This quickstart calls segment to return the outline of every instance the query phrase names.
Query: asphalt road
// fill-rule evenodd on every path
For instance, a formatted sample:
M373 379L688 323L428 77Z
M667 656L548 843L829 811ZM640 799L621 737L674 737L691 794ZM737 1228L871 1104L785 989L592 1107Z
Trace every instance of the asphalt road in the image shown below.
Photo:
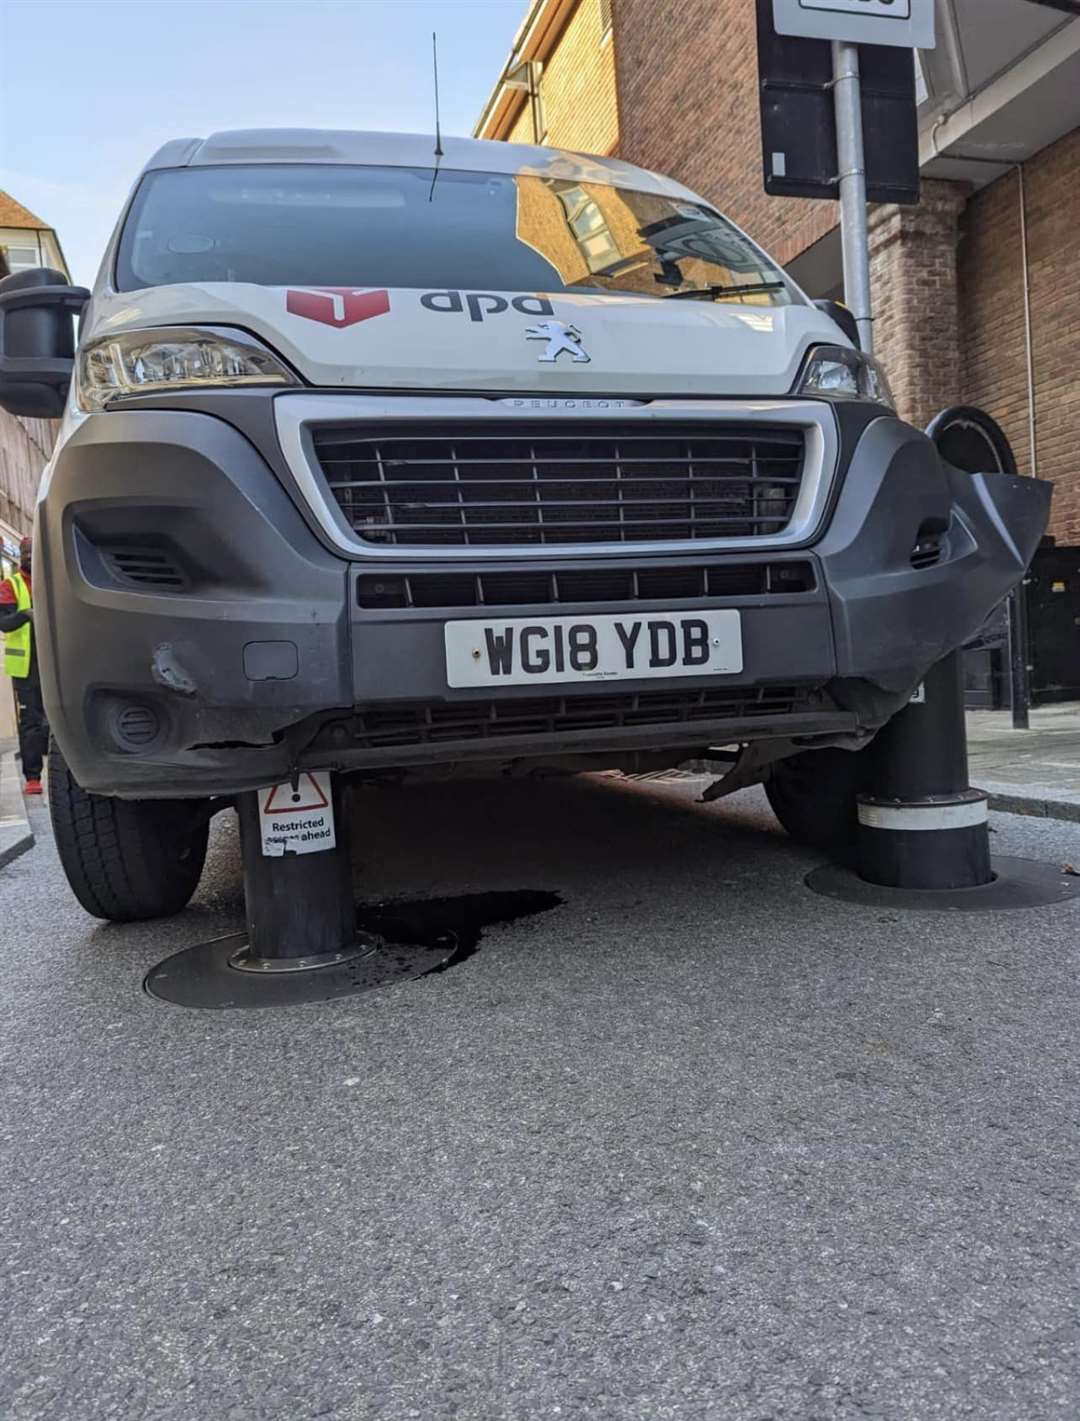
M239 852L232 823L220 826L199 898L182 917L149 926L107 927L88 919L66 892L40 810L38 847L0 873L1 1309L0 1415L7 1421L254 1421L570 1418L810 1421L814 1418L1073 1418L1080 1410L1077 1320L1077 980L1080 904L998 916L909 914L847 906L811 895L801 880L815 860L779 834L756 792L701 808L691 786L596 779L546 786L506 784L363 794L360 881L369 898L537 888L561 894L561 907L486 930L476 954L447 972L344 1001L270 1011L191 1012L157 1003L140 990L145 970L171 951L240 926ZM997 850L1080 865L1080 826L996 816Z

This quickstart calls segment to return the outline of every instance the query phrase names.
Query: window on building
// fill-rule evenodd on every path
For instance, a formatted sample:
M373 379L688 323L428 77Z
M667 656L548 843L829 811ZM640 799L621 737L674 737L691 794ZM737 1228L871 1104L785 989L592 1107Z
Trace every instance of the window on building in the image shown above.
M39 255L36 246L5 245L2 249L9 273L14 273L40 266Z
M611 32L613 21L613 0L597 0L600 16L601 40L606 39Z
M604 270L619 260L621 253L598 204L579 185L560 189L558 195L564 207L569 225L591 272Z

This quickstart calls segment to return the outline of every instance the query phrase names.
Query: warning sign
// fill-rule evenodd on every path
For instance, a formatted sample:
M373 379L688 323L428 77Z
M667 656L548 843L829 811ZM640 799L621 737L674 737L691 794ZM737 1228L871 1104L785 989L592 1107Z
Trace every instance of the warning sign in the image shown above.
M266 856L280 857L286 853L303 854L332 849L336 844L335 829L329 772L302 772L295 788L288 782L264 788L258 791L262 853Z

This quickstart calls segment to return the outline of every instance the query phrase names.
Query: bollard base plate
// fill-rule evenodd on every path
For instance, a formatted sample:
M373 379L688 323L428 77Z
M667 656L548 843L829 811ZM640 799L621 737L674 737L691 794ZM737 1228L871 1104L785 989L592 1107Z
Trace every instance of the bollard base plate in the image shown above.
M922 911L989 912L1047 906L1080 897L1080 878L1065 873L1057 865L1008 856L993 856L991 862L994 880L984 885L958 889L919 889L887 887L866 882L850 869L837 864L826 864L807 875L805 883L813 891L824 896L870 907L884 907Z
M232 934L186 948L153 967L144 980L146 993L170 1004L199 1009L236 1009L313 1003L348 996L419 977L449 962L459 945L455 934L448 931L419 944L391 943L371 934L358 933L355 950L347 947L340 953L324 954L325 962L312 958L276 959L272 970L254 965L262 961L249 956L246 933Z
M355 945L337 951L308 956L288 957L262 957L254 955L247 940L229 958L229 964L234 970L259 974L282 973L317 970L350 962L358 958L372 955L381 946L381 940L364 933L358 933Z

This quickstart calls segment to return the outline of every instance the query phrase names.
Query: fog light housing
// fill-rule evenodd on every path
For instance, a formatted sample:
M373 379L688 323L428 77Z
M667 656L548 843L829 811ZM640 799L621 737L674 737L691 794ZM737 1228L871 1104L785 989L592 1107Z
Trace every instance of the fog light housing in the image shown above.
M144 754L158 746L165 736L166 725L163 717L157 708L149 702L110 698L106 711L105 722L108 733L117 748L127 754Z

